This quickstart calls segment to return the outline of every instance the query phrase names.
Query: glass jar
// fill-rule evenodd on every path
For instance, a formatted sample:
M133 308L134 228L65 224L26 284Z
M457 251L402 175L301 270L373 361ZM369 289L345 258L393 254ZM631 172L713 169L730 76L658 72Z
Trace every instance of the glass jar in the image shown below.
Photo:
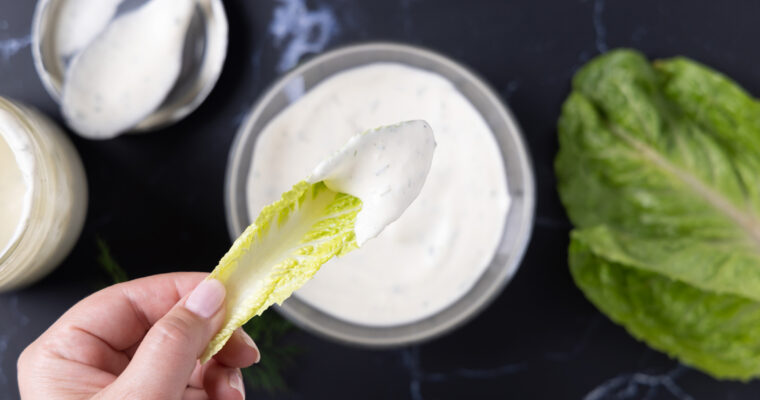
M4 224L6 243L0 243L0 291L6 291L27 285L41 278L53 270L71 250L81 232L85 217L87 204L87 182L81 161L72 143L55 124L41 113L17 102L0 97L0 140L4 140L6 155L0 154L0 167L7 171L5 183L0 182L0 204L6 204L6 212L0 224ZM14 163L18 169L20 180L13 180L11 176Z

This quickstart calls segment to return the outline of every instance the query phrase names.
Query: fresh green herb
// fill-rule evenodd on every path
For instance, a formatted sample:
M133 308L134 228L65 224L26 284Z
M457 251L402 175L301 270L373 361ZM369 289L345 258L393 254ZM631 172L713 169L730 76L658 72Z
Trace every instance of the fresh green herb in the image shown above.
M575 227L571 235L569 265L576 283L595 305L634 336L667 353L718 378L747 379L760 376L760 104L728 78L696 62L681 57L649 63L639 52L617 49L591 61L574 76L572 92L564 105L559 123L560 150L555 163L560 196Z
M103 272L108 276L112 284L123 282L128 280L127 274L115 260L112 256L109 248L105 241L101 238L97 236L96 240L99 252L97 259L98 264Z
M256 343L262 355L261 361L257 364L243 370L243 374L250 387L257 390L262 390L270 393L287 392L287 385L283 376L284 371L295 363L295 358L302 350L296 346L284 344L282 339L295 328L292 324L280 316L273 309L265 312L260 316L246 323L243 328Z

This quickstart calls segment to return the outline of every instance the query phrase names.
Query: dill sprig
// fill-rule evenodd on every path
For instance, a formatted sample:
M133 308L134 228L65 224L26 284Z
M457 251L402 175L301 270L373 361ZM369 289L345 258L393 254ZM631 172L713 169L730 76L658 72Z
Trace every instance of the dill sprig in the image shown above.
M114 284L124 282L128 280L126 272L115 260L111 254L110 249L106 242L101 237L97 237L96 241L98 248L97 262L103 272L110 278L111 284Z
M294 345L287 345L283 343L283 338L294 329L293 325L274 311L270 309L258 317L254 318L242 327L256 343L262 355L261 361L257 364L242 371L248 385L253 389L266 391L270 394L289 391L283 375L288 368L295 364L295 360L301 349Z

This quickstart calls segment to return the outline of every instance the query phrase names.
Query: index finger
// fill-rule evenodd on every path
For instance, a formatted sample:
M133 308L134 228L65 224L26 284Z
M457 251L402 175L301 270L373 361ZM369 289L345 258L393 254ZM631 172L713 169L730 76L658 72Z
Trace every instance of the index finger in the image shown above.
M114 350L123 351L138 343L154 323L162 317L181 299L199 284L209 274L197 272L182 272L150 276L114 285L93 294L82 300L61 316L45 334L54 333L62 329L69 330L74 329L98 338Z

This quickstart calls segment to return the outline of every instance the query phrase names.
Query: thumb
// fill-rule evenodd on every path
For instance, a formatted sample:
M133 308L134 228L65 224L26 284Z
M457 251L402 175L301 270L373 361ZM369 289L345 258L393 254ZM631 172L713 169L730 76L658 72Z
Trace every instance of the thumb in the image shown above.
M217 280L209 279L203 281L185 298L181 300L163 317L152 326L143 339L128 366L112 386L121 386L131 392L138 390L142 397L168 399L180 397L185 389L199 357L215 333L221 328L224 312L225 287Z

